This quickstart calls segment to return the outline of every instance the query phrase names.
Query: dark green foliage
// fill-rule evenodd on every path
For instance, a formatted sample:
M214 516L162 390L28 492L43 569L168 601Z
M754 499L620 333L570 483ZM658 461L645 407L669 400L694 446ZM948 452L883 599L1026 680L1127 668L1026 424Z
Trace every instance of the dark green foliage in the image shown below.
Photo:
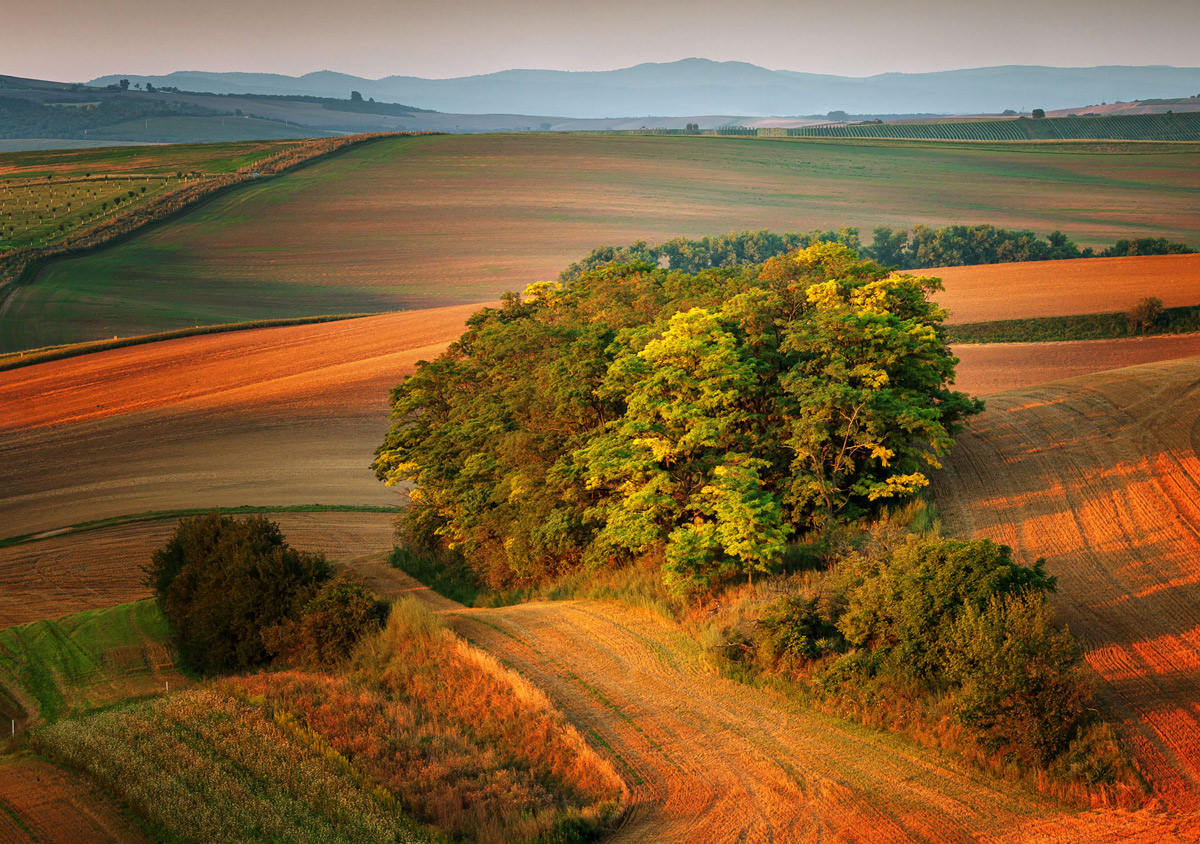
M1101 257L1149 256L1175 254L1191 254L1195 251L1183 244L1170 242L1163 238L1140 238L1131 240L1127 239L1118 240L1115 244L1099 253Z
M955 644L953 633L961 615L969 610L982 611L993 599L1030 592L1053 590L1056 580L1044 572L1044 562L1039 560L1030 568L1014 563L1010 548L985 540L966 541L933 537L909 536L903 544L885 554L853 553L837 565L838 590L842 608L835 623L850 647L879 650L886 654L889 672L931 682L945 671Z
M1034 318L959 324L945 327L949 343L984 343L1037 342L1108 339L1132 336L1136 334L1184 333L1200 331L1200 305L1172 308L1164 308L1159 316L1148 324L1143 324L1141 319L1131 319L1130 312Z
M407 547L395 547L390 558L391 565L431 588L438 593L467 606L474 606L482 590L474 572L461 556L452 552L439 554L417 552Z
M730 268L759 264L778 256L819 243L842 243L883 266L905 269L1134 255L1180 254L1193 252L1188 246L1158 238L1123 240L1097 254L1091 247L1080 248L1061 231L1053 231L1044 240L1031 231L1016 231L988 225L929 227L917 224L910 232L881 225L873 229L871 246L862 246L856 228L843 228L838 231L775 234L767 231L741 232L694 240L679 237L654 247L641 240L627 247L601 246L560 273L559 282L576 282L582 274L609 263L624 264L641 261L691 273L713 268Z
M776 665L787 666L817 658L836 641L837 631L819 612L817 601L797 596L787 596L777 601L769 607L759 623L764 633L757 644Z
M309 665L326 666L338 664L349 657L358 641L363 635L379 631L386 620L390 605L365 588L362 582L347 572L342 572L321 587L315 596L304 605L297 620L263 631L269 651Z
M678 592L703 590L728 577L772 570L780 564L788 538L873 509L886 499L905 496L926 483L923 467L936 463L962 420L981 406L948 388L954 365L940 329L942 312L925 298L935 280L897 277L838 243L819 241L806 249L762 263L685 273L644 262L599 265L571 284L543 283L475 315L461 340L393 391L394 424L377 454L376 473L389 482L410 481L416 486L401 522L413 550L461 553L487 586L508 587L540 582L585 564L601 566L647 557L661 561L665 580Z
M955 696L958 718L979 735L987 748L1018 756L1029 754L1044 765L1064 752L1082 725L1092 689L1081 667L1083 648L1069 633L1053 627L1043 596L1035 591L991 598L983 609L968 604L950 632L945 669L947 679L960 686Z
M277 525L260 516L238 519L215 513L182 519L176 531L165 547L155 552L146 571L147 581L161 601L179 644L181 663L205 673L245 669L266 663L272 656L264 640L264 632L298 618L301 609L331 576L331 570L323 556L300 552L287 545Z

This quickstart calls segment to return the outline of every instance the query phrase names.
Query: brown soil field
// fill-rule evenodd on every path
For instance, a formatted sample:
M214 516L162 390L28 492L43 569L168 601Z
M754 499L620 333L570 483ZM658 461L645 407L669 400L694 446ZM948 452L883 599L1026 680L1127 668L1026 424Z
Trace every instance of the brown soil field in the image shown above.
M1140 769L1166 806L1187 816L1192 841L1200 837L1200 612L1200 357L1109 371L992 396L985 414L971 422L935 483L937 503L950 532L988 537L1012 546L1023 561L1046 557L1048 570L1059 579L1055 604L1063 620L1087 645L1087 659L1098 675L1103 698L1124 726Z
M123 524L74 534L56 535L0 549L0 628L133 601L152 594L143 583L142 566L149 562L152 552L163 545L174 530L175 520ZM268 518L278 523L290 545L304 550L322 552L335 561L391 549L394 516L384 513L318 512L268 514Z
M959 357L955 389L974 395L984 396L1004 391L1117 368L1200 355L1200 333L1089 341L1034 343L966 344L952 346L953 353Z
M679 626L647 611L599 602L532 603L497 609L465 609L391 569L379 556L357 560L355 566L378 584L389 583L391 596L414 594L429 601L455 631L524 675L545 692L576 726L612 757L630 789L629 808L611 842L690 842L843 841L866 842L1194 842L1193 832L1158 805L1136 811L1108 810L1073 812L1014 788L971 773L949 761L887 735L814 714L776 694L717 677Z
M80 778L42 761L27 757L13 761L0 760L0 844L143 844L149 840L112 802Z
M99 353L0 373L0 538L55 529L85 521L156 510L217 506L313 504L395 505L399 494L377 482L368 465L387 428L388 392L421 359L434 357L461 333L466 318L480 306L472 305L346 321L184 338Z
M950 310L949 323L959 323L1124 311L1144 296L1158 296L1166 307L1200 305L1200 254L1115 258L1100 258L939 268L905 272L942 278L946 290L937 297L940 304Z

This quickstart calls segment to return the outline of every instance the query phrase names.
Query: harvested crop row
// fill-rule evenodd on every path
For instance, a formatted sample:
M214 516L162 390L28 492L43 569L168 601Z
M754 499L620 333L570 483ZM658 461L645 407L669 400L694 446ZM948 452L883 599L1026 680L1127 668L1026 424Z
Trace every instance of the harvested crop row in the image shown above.
M1200 358L1100 373L992 397L986 414L973 422L936 482L937 501L951 529L1007 542L1026 560L1043 555L1059 581L1058 607L1064 620L1088 645L1088 660L1101 678L1104 697L1125 725L1143 772L1167 806L1193 813L1200 805L1200 718L1193 707L1200 694L1200 528L1200 462Z
M26 758L17 761L0 762L0 843L5 844L31 844L36 841L45 844L144 844L147 840L134 823L122 814L113 803L80 778L39 760Z

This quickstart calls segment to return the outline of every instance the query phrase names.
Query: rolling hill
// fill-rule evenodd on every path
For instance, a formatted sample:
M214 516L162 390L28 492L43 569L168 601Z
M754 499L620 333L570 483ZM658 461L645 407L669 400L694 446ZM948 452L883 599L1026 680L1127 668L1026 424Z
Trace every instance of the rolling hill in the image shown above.
M297 77L267 74L182 71L157 77L126 74L99 77L88 84L104 86L126 77L134 82L221 93L299 94L346 97L352 89L381 101L410 103L443 112L553 114L579 118L700 114L783 115L824 114L832 109L865 114L923 113L998 113L1005 109L1068 108L1082 103L1156 97L1187 97L1200 91L1200 68L1146 67L1069 68L1009 66L914 74L890 73L862 78L770 70L743 62L719 62L696 58L666 63L648 63L612 71L582 72L515 70L455 79L428 79L394 76L373 81L326 70Z
M482 301L551 277L596 246L752 229L798 231L852 225L869 232L874 225L985 223L1046 233L1057 228L1084 244L1107 245L1121 237L1153 235L1193 243L1200 240L1193 200L1200 181L1197 147L1188 145L1100 151L1086 146L957 146L916 143L795 141L727 138L541 134L493 136L430 136L381 139L277 178L250 183L111 247L48 264L31 281L7 292L0 324L1 351L255 319L419 308Z

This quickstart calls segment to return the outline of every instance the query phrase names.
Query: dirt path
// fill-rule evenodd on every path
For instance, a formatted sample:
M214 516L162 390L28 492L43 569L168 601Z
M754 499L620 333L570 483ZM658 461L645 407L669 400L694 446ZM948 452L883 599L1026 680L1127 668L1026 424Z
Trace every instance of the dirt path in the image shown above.
M1129 841L1189 841L1171 834L1169 817L1159 811L1070 813L1043 800L977 776L893 738L808 712L773 694L719 678L706 668L695 646L675 624L649 613L612 604L591 602L533 603L498 609L464 609L421 586L376 558L360 558L355 564L393 597L410 593L428 599L458 633L502 660L542 688L586 736L613 756L631 791L631 807L612 841L694 842L837 841L896 842Z
M1058 577L1057 607L1070 628L1086 642L1088 661L1102 678L1102 694L1125 725L1141 768L1163 800L1180 814L1200 811L1200 456L1200 357L1101 373L990 397L986 414L972 422L935 484L938 504L951 532L991 537L1012 546L1025 562L1044 555L1050 572Z

